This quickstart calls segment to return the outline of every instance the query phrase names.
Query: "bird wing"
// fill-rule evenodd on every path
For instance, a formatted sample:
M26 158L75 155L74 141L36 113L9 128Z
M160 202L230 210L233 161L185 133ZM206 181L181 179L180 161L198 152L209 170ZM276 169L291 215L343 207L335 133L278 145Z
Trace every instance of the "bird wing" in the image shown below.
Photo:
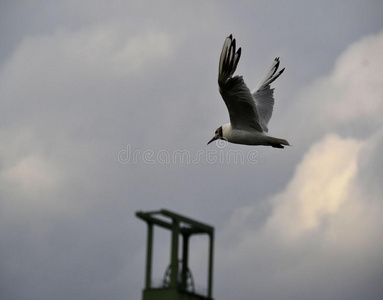
M260 121L260 117L253 97L249 89L241 76L232 77L238 64L241 54L241 47L236 52L236 42L231 35L224 41L219 63L219 71L218 78L219 90L228 109L232 128L239 129L254 129L261 132L263 131Z
M278 78L283 72L284 68L277 73L278 68L280 63L279 58L275 58L275 59L269 71L268 72L257 85L255 89L251 93L254 99L257 110L258 111L260 124L264 132L268 132L268 123L272 115L274 103L274 96L273 98L274 89L270 88L270 84Z

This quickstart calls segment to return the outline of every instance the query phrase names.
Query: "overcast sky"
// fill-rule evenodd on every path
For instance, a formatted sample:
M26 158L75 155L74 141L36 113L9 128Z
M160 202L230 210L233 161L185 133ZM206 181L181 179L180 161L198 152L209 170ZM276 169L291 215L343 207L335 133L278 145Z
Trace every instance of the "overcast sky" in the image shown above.
M140 299L144 285L146 225L134 216L136 211L165 208L215 226L214 298L219 300L276 299L305 300L358 299L379 300L383 298L383 160L380 153L383 148L383 4L381 0L339 1L136 1L15 1L1 0L0 8L0 300L90 299ZM243 52L237 71L252 89L278 55L286 70L274 84L276 102L268 130L271 135L287 139L293 147L278 149L219 143L206 144L217 128L228 121L227 110L218 92L217 81L218 61L224 38L232 33ZM207 237L191 238L191 268L198 286L206 286ZM153 278L159 282L169 262L169 234L164 230L156 230Z

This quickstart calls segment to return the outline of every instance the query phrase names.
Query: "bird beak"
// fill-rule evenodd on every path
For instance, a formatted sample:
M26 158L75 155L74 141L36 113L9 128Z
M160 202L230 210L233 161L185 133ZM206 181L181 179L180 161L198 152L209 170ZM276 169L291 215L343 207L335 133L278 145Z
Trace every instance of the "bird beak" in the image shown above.
M214 136L207 144L208 145L212 142L218 139L219 139L219 135L218 134Z

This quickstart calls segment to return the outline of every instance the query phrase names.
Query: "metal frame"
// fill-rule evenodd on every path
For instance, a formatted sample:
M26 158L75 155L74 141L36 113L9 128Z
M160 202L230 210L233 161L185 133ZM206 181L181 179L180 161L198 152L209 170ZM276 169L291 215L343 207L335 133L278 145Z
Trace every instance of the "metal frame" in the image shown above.
M157 225L166 229L170 229L172 233L171 242L171 257L170 261L171 267L171 275L170 288L181 292L186 285L186 280L188 267L189 243L189 237L194 234L207 234L209 237L209 250L208 273L208 281L207 283L208 289L207 299L212 299L213 275L214 228L205 224L167 210L161 209L162 210L145 212L140 211L136 212L136 216L146 222L148 227L146 265L145 288L147 290L151 289L152 265L153 237L153 225ZM182 256L182 266L181 275L182 281L180 284L177 279L177 274L179 273L178 264L179 235L182 235L183 239Z

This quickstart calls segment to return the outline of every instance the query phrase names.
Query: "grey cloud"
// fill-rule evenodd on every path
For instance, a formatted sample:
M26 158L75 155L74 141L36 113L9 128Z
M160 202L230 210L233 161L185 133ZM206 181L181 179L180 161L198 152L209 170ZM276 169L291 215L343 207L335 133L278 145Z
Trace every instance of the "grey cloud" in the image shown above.
M286 7L277 2L257 3L242 7L223 2L184 5L170 1L166 4L118 1L108 4L93 1L61 2L38 1L33 4L2 2L0 12L2 44L0 58L0 145L0 203L2 216L0 220L0 299L90 298L95 299L139 299L144 280L145 225L134 217L134 211L164 207L212 224L217 230L216 264L214 293L216 299L247 299L255 278L266 287L268 277L262 274L290 267L302 256L310 262L301 266L307 275L316 265L305 251L312 248L299 245L285 254L273 248L279 242L262 237L267 243L255 249L247 248L263 259L250 262L223 250L231 243L223 232L245 229L259 232L274 210L268 199L284 191L306 151L324 135L324 129L302 144L298 134L300 109L294 105L299 91L311 81L328 73L340 52L362 36L381 30L380 1L367 6L363 0L343 10L341 1L325 5L320 3L301 5L295 2ZM245 52L237 70L250 86L256 83L275 56L280 56L286 72L275 85L276 103L274 116L270 123L270 133L287 137L295 146L285 151L271 151L258 147L257 164L211 164L205 161L198 164L123 164L118 161L118 153L129 145L138 150L206 151L205 144L216 127L228 120L227 112L218 92L216 83L218 56L224 37L232 32ZM259 297L267 298L282 295L286 287L294 288L296 298L305 298L307 291L301 287L299 274L288 283L278 280L271 293L267 288L259 289ZM366 268L366 277L352 274L355 295L360 295L377 280L379 271ZM157 274L161 275L168 258L166 236L160 235L156 245L158 261ZM250 206L253 219L247 219L243 225L232 218L236 211ZM203 255L204 241L196 240L193 267L199 275L199 257ZM372 179L378 170L371 167L374 163L367 156L363 170ZM228 145L222 151L236 150L251 151L247 147ZM241 269L228 268L231 260L237 260ZM323 286L313 282L309 291L316 291ZM321 256L323 264L333 261L331 256ZM370 149L371 157L379 159L377 150ZM240 279L234 287L232 274ZM369 15L364 21L354 15ZM347 282L340 280L337 284L347 287ZM328 295L335 295L335 286ZM289 114L290 105L296 110Z

